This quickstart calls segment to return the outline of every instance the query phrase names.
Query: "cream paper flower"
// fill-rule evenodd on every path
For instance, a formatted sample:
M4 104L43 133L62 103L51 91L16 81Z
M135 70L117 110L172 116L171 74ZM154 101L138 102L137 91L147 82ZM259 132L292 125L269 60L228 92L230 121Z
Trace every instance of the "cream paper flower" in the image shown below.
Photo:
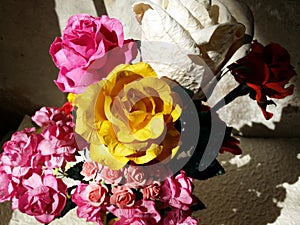
M243 44L245 32L245 26L235 20L226 6L222 1L227 0L216 0L212 1L206 0L144 0L136 2L133 6L133 10L142 29L141 42L141 49L143 61L147 62L152 66L159 76L166 76L178 82L183 86L196 92L201 87L205 86L213 77L225 64L239 47Z

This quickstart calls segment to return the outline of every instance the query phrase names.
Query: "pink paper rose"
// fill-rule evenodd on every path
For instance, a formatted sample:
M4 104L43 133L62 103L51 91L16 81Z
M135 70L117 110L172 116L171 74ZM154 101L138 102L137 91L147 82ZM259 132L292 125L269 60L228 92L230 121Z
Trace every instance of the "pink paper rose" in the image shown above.
M39 126L41 127L45 127L51 125L57 124L57 125L61 124L65 124L69 122L72 122L73 118L71 112L73 109L73 107L71 103L67 102L61 108L49 107L43 107L39 110L35 112L34 116L32 116L32 120Z
M6 142L3 146L4 151L1 157L1 160L4 165L15 167L23 167L34 168L36 165L33 164L32 160L33 156L38 154L37 147L38 144L41 138L40 135L35 134L35 128L25 128L24 130L17 132L16 132L12 135L11 140Z
M79 14L69 18L65 29L63 32L62 37L57 37L52 44L50 48L50 53L55 64L60 70L58 78L55 82L61 91L66 92L78 93L83 92L86 87L98 81L103 78L117 65L131 62L131 60L135 58L137 51L135 43L131 40L124 41L124 37L122 24L116 19L110 18L107 16L95 17L85 14Z
M107 210L116 216L117 217L121 219L114 224L115 225L132 224L141 225L145 224L149 225L156 224L161 220L161 217L159 213L156 208L155 203L154 201L144 200L138 200L134 206L126 208L119 208L115 206L110 206Z
M163 183L161 187L160 197L163 202L165 202L171 206L184 210L189 210L189 207L193 204L192 189L192 179L188 177L184 171L180 171L180 175L179 173L175 178L173 177L168 177Z
M105 183L110 184L119 185L122 180L124 175L124 171L125 169L123 168L119 170L111 170L109 167L105 166L104 166L100 174L101 179L103 179Z
M19 199L19 204L18 206L20 211L36 218L40 222L45 224L49 223L54 220L55 217L60 215L65 205L66 201L66 196L67 186L63 183L61 179L57 179L52 175L46 175L42 177L39 175L34 173L30 178L23 180L23 186L27 188L27 190Z
M90 184L84 184L82 183L77 186L75 191L73 195L72 196L72 201L78 206L77 209L77 214L79 218L86 218L87 222L97 222L98 224L102 224L101 219L102 214L105 213L106 206L108 205L109 201L108 192L108 188L104 185L94 183Z
M188 211L183 211L179 209L174 209L172 210L167 212L166 216L164 218L159 224L160 225L171 225L169 224L176 225L197 225L199 221L198 220L191 217L191 213L187 212Z
M149 224L145 219L137 217L133 217L128 219L124 217L122 217L122 218L114 223L114 225L147 225Z
M44 156L45 160L45 164L47 168L54 168L62 166L65 161L70 162L75 161L75 152L78 151L78 147L75 138L74 128L75 124L71 121L67 122L63 121L59 121L44 128L41 134L43 138L40 142L37 148L42 156Z
M110 198L110 203L120 208L131 207L134 205L136 196L130 188L124 185L122 186L118 186L113 188L112 191L113 195Z
M42 139L39 143L37 148L39 152L44 158L45 164L47 168L54 168L62 166L66 161L68 162L75 161L75 152L78 151L78 146L75 137L73 117L71 114L72 106L68 102L60 108L47 107L43 107L35 113L32 119L35 123L43 128L41 135Z
M147 172L145 168L147 168L148 167L138 166L134 166L130 165L128 168L126 175L127 179L126 180L126 185L132 188L144 187L145 186L152 183L153 180Z
M90 161L85 161L83 164L81 174L82 175L84 176L84 180L90 180L94 179L99 171L101 171L102 167L103 167L102 165L97 163L98 162Z
M143 199L153 200L157 199L158 195L159 197L160 189L160 183L158 182L154 182L154 183L149 185L145 187L141 190L143 194Z
M0 202L4 202L5 201L10 200L11 196L11 193L13 191L9 189L13 188L11 186L11 175L9 174L7 174L7 172L3 166L0 166L0 198Z
M97 184L93 183L91 183L86 187L85 192L87 196L87 198L89 202L92 206L99 207L99 206L108 204L108 188L104 185Z

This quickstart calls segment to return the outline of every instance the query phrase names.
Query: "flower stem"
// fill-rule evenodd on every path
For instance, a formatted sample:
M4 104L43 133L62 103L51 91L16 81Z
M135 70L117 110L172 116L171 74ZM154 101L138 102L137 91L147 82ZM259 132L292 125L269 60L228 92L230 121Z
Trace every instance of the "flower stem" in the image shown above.
M234 89L230 92L222 99L212 107L211 111L214 112L218 111L221 108L226 105L230 103L238 97L243 96L249 94L250 90L250 88L246 85L243 83L241 83Z

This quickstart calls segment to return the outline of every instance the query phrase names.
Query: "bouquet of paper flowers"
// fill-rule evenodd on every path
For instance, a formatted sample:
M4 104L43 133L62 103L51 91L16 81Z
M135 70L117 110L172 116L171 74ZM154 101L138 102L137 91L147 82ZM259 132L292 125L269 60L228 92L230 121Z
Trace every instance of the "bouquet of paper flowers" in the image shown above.
M246 55L222 69L235 50L245 43L245 27L232 19L222 23L217 18L209 1L181 1L146 1L135 3L133 9L142 28L142 37L141 41L124 40L123 27L119 20L103 16L99 18L83 14L73 16L69 19L62 36L55 39L50 48L50 53L55 64L59 69L59 75L55 83L62 92L68 93L68 102L60 108L43 107L32 116L33 126L14 133L9 141L3 145L3 152L0 157L0 202L11 200L13 208L36 218L39 222L47 224L76 207L78 217L100 224L130 225L162 224L181 224L196 225L200 221L191 214L206 207L193 193L193 179L207 179L225 172L216 159L217 155L226 151L240 155L239 141L231 135L231 129L218 117L217 110L240 96L247 95L256 100L266 119L272 118L272 114L266 110L267 106L275 103L269 98L283 98L293 93L293 86L284 87L295 74L287 51L275 42L264 47L255 40ZM225 74L232 74L239 85L213 106L208 105L208 99Z

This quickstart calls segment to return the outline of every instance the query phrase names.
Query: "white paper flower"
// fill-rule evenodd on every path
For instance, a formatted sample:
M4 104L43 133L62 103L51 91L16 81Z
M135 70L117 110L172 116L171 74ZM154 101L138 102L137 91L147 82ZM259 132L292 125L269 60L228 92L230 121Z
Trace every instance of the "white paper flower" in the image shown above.
M236 21L223 3L218 0L211 1L207 0L145 0L136 2L133 6L133 10L142 28L141 43L141 48L143 61L148 62L155 70L159 76L166 76L178 82L183 86L196 92L201 87L205 86L230 58L235 51L242 45L245 32L245 27Z

